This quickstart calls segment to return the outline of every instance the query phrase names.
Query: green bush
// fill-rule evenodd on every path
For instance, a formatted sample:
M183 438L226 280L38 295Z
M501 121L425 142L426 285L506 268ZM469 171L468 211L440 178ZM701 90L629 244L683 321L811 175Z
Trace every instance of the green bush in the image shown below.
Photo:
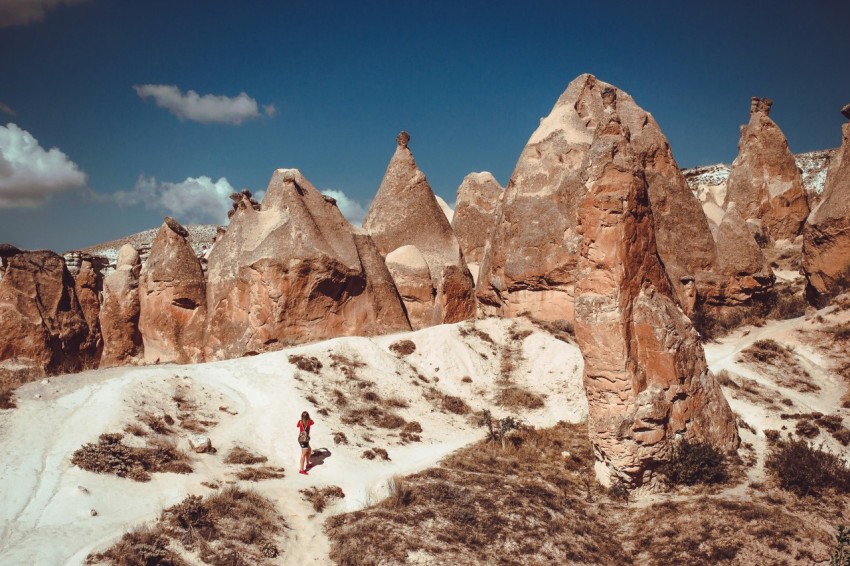
M674 485L688 485L722 483L728 478L726 459L723 453L716 448L708 444L683 440L676 445L670 458L660 471L667 478L668 482Z
M774 444L766 462L766 467L778 481L781 488L802 496L818 494L822 489L833 489L843 492L850 492L850 473L844 461L835 455L818 449L811 444L802 440L789 439Z

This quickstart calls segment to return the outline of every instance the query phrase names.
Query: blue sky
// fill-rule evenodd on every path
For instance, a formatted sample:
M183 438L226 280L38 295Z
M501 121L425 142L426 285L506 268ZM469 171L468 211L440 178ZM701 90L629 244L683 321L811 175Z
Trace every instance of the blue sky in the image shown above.
M796 153L840 144L840 107L850 101L850 2L581 2L383 2L255 1L3 0L0 13L0 153L0 240L26 248L75 249L158 225L168 212L184 222L211 219L225 209L218 202L230 187L263 191L275 167L298 167L319 189L341 191L353 202L368 208L395 146L395 136L402 128L412 134L410 147L436 193L451 202L464 175L489 169L504 186L528 137L571 80L586 71L627 91L659 121L682 167L735 159L739 125L747 120L750 95L767 96L776 101L772 113Z

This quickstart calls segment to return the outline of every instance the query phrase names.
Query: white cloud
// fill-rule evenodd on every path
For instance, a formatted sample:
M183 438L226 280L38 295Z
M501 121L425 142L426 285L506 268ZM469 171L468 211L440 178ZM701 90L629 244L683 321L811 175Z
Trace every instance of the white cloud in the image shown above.
M72 4L81 2L86 0L0 0L0 28L21 25L25 25L42 21L45 17L47 12L62 4Z
M203 223L226 224L228 211L232 206L228 196L235 191L224 176L214 183L211 178L204 176L189 178L179 183L159 182L153 177L140 176L134 188L129 191L118 191L105 197L123 206L143 204L148 209L162 212L172 216L182 222L191 223Z
M368 211L363 205L347 196L343 191L328 189L320 192L335 199L338 207L348 221L354 225L360 227Z
M13 116L17 115L16 114L13 109L6 104L1 102L0 103L0 112Z
M170 111L181 120L190 120L202 123L222 123L238 125L247 120L261 117L257 101L243 92L234 97L221 96L208 94L202 96L190 89L185 95L174 85L158 85L146 84L132 87L142 99L152 97L157 105ZM273 104L263 105L263 113L271 118L277 112Z
M7 126L0 126L0 207L36 206L44 202L50 195L74 188L83 186L86 182L86 176L69 157L57 148L45 151L31 134L10 122Z

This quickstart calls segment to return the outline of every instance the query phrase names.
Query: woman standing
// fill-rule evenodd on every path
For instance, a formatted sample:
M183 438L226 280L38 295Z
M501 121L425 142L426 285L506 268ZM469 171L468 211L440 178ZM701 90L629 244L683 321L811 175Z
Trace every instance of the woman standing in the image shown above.
M299 473L306 475L311 466L310 461L311 450L309 442L310 440L310 427L314 424L310 417L308 411L303 411L301 417L297 424L299 431L298 441L301 448L300 469Z

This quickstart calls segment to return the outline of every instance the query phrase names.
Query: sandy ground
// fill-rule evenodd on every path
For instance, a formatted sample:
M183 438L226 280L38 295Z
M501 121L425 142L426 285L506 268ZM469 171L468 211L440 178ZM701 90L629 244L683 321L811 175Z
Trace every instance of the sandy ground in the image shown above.
M283 550L279 564L328 564L329 545L321 525L330 514L358 509L385 496L387 479L433 466L444 456L482 438L483 431L471 415L459 416L442 410L433 394L461 396L475 412L490 407L497 416L508 413L493 405L504 343L516 344L510 381L546 397L546 407L521 416L536 426L549 426L560 420L578 422L586 417L587 406L581 383L582 361L578 348L536 330L526 321L487 319L474 323L484 334L470 333L472 322L435 327L411 333L373 338L342 338L263 355L208 364L115 368L54 377L17 390L18 409L0 412L0 455L3 473L0 479L0 564L81 564L90 552L105 549L129 529L155 519L163 509L190 495L212 492L200 482L241 483L276 501L290 528L277 545ZM72 452L106 432L119 432L145 412L153 414L175 413L177 394L195 403L198 417L215 422L207 433L218 453L192 455L195 472L187 475L157 473L146 483L83 471L70 463ZM331 354L364 363L356 375L383 398L402 398L409 406L393 410L407 420L421 423L423 441L403 444L395 431L341 424L342 412L332 402L332 389L352 386L332 363ZM224 454L237 445L269 457L268 465L285 467L286 478L255 483L236 481L234 474L238 466L223 464ZM306 408L316 422L311 445L325 455L308 476L298 475L297 418ZM318 515L298 492L305 487L337 484L347 496ZM291 354L317 357L324 366L318 374L301 371L287 361ZM402 338L414 341L417 350L404 358L394 355L388 347ZM391 461L362 459L362 451L373 446L387 449ZM518 341L509 337L510 328L533 331ZM344 431L350 444L334 444L332 432ZM179 445L186 448L188 433L180 434ZM317 413L322 407L329 409L328 417ZM352 397L348 407L363 405Z

